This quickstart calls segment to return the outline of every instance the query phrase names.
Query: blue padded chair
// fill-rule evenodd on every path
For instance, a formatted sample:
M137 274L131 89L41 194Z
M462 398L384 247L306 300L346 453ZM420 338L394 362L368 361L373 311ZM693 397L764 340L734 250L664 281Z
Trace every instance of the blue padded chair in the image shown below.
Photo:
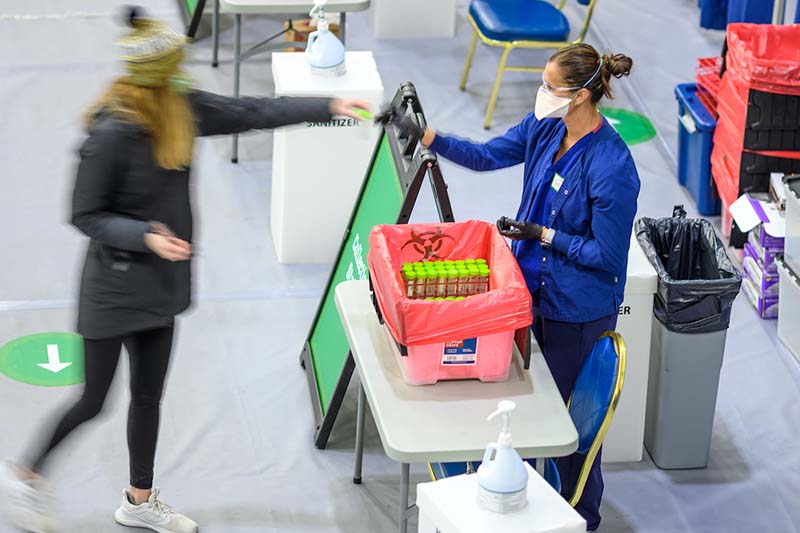
M555 5L545 0L473 0L468 10L468 19L474 30L459 88L464 92L478 39L486 45L503 48L485 118L484 127L489 128L498 95L503 72L507 71L526 72L542 72L545 67L510 67L506 65L508 56L514 48L558 49L584 41L597 0L575 0L581 4L587 6L586 14L580 33L575 40L569 41L570 25L562 11L567 0L561 0Z
M591 468L614 416L624 382L626 363L626 350L622 336L615 332L605 332L596 342L591 352L585 361L577 379L575 387L568 403L568 410L578 432L579 440L577 452L586 456L574 493L568 496L570 505L574 507L581 497ZM429 471L433 480L477 471L478 462L458 463L429 463ZM545 459L544 477L556 491L561 492L561 483L554 459ZM528 462L535 468L535 459L529 459Z
M573 508L581 498L589 473L613 419L623 387L626 367L626 350L623 338L617 332L605 332L596 342L591 353L584 363L577 379L575 387L568 403L568 410L579 435L579 443L577 452L586 456L573 494L568 501Z

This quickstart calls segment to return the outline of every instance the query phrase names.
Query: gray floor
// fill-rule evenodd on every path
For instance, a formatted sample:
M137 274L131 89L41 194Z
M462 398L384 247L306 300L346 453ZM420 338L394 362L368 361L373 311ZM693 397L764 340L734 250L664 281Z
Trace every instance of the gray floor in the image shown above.
M351 484L354 407L352 389L326 452L313 449L311 405L297 356L328 272L328 266L284 266L276 262L268 227L272 135L263 133L244 138L239 166L229 164L229 139L199 140L195 176L198 225L197 295L195 308L180 321L179 338L164 409L156 478L166 500L198 521L205 532L324 531L371 532L393 530L398 500L398 467L383 455L374 425L368 423L364 486ZM0 162L3 172L0 207L5 255L0 263L0 344L27 333L69 330L83 240L65 221L77 146L81 137L80 112L117 70L112 39L120 31L107 0L15 2L0 0ZM800 429L800 369L775 336L775 322L761 322L741 297L735 304L722 373L709 468L703 470L663 472L648 461L606 467L603 533L800 531L800 455L796 451ZM692 203L675 181L676 106L671 88L692 78L694 57L718 54L723 33L699 29L696 0L601 0L588 41L603 49L630 54L637 63L632 77L616 83L618 98L612 105L646 112L658 127L659 138L632 149L643 181L639 215L666 216L676 203ZM479 127L499 54L479 47L468 92L455 89L470 34L461 6L456 39L374 41L368 12L350 16L348 47L352 50L373 50L388 94L404 80L415 82L432 126L479 140L504 131L532 107L537 75L508 74L491 133ZM87 533L123 531L110 520L127 477L124 429L126 364L122 366L103 420L87 427L61 449L50 473L65 531ZM0 456L16 456L78 390L29 387L0 376ZM520 168L479 175L443 163L457 219L492 219L515 212L520 185ZM190 71L203 89L231 93L232 30L225 20L219 70L211 69L208 38L192 46ZM272 89L268 59L259 57L243 66L243 93L269 94ZM245 41L254 42L274 29L275 21L246 18ZM140 1L153 13L179 24L174 0ZM436 214L426 190L414 219L429 220ZM519 53L516 59L541 62L545 55ZM413 467L413 481L427 480L423 467Z

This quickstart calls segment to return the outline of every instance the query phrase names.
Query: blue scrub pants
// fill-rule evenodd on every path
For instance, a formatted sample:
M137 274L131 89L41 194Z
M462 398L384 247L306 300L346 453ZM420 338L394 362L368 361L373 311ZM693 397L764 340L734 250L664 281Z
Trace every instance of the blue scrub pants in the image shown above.
M571 323L555 321L542 318L538 308L534 307L534 317L533 332L565 403L569 400L582 366L599 336L606 331L615 329L618 315L616 313L592 322L580 323ZM586 519L588 531L597 530L601 519L599 511L604 487L601 471L601 449L598 453L590 472L581 498L575 509ZM568 500L572 496L585 458L583 454L575 453L556 460L562 484L562 493Z

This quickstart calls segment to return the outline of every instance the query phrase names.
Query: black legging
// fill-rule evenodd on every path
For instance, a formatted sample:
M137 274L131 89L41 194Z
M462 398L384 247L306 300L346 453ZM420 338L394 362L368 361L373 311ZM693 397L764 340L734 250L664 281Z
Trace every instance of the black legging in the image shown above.
M117 338L84 340L85 384L81 397L67 412L58 424L47 443L28 463L32 471L41 472L50 453L68 435L81 424L94 418L101 412L116 370L123 342L129 355L131 400L128 417L127 436L130 460L130 482L133 487L146 490L152 488L154 459L158 434L160 404L169 363L173 337L173 326L143 331Z

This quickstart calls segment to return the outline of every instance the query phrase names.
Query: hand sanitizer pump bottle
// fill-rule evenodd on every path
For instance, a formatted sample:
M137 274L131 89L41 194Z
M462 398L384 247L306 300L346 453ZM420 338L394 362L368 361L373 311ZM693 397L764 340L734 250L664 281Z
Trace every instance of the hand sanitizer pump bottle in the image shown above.
M488 444L482 463L477 471L479 486L477 502L481 508L498 513L509 513L524 508L527 504L527 492L528 474L523 461L519 454L513 449L510 428L510 414L516 407L514 402L506 400L499 402L497 410L490 415L487 420L491 420L498 415L503 415L502 430L496 442Z
M342 43L329 29L329 24L325 16L324 10L327 0L315 0L315 4L310 13L312 17L316 14L318 18L317 29L309 35L306 48L306 56L313 73L318 75L334 77L343 75L346 71L345 64L345 49Z

